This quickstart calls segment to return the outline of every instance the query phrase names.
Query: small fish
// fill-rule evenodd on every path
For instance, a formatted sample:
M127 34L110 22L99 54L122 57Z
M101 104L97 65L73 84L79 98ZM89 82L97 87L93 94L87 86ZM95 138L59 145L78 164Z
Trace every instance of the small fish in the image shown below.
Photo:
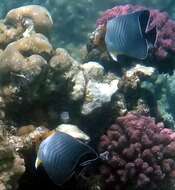
M123 56L123 55L126 56L138 59L143 60L147 58L149 49L153 47L154 47L156 40L157 36L157 32L156 27L155 27L149 31L147 31L147 30L149 23L150 18L150 14L149 10L141 10L143 11L139 11L125 15L115 17L107 22L105 38L105 43L108 51L113 60L117 62L120 61L117 59Z
M60 116L60 120L64 123L68 123L70 120L70 116L68 111L64 111L62 112L61 112Z
M21 88L28 86L31 82L32 84L33 78L31 75L20 74L11 72L10 74L12 74L10 76L12 81L17 85L15 86L17 86Z
M68 180L82 167L84 167L91 163L99 158L98 155L95 150L94 150L89 146L88 145L65 133L59 132L55 132L55 133L48 137L40 144L35 164L36 169L41 163L48 175L56 185L62 185Z

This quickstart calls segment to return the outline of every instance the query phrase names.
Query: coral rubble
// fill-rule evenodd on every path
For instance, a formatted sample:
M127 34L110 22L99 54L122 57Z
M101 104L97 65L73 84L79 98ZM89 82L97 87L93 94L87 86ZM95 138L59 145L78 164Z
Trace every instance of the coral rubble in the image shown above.
M99 151L102 152L108 150L110 154L110 157L108 161L100 167L100 172L105 181L106 189L147 189L145 188L154 189L166 189L168 184L169 187L173 187L174 182L175 178L174 174L175 168L174 154L175 146L175 133L170 129L164 128L163 123L157 123L156 125L154 118L138 115L139 114L128 113L127 115L122 117L118 117L115 124L114 124L107 130L106 134L101 137L99 147Z
M7 136L2 133L2 131L1 130L0 139L0 189L3 190L14 190L18 188L18 181L19 179L23 174L25 172L24 159L19 156L20 155L16 153L13 147L8 140ZM1 127L2 129L2 126Z

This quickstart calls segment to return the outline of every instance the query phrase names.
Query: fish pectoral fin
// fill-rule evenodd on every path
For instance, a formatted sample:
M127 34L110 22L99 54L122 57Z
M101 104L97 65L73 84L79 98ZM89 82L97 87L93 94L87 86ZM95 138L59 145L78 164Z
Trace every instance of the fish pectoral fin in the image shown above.
M139 17L139 22L142 35L144 35L146 30L147 29L150 17L150 11L148 10L140 10L142 11L138 11L134 14L137 14Z
M149 45L150 43L154 46L156 42L157 38L157 30L156 25L154 28L145 33L145 37L148 42Z
M116 62L118 62L117 54L116 56L113 52L109 52L110 55L112 59Z
M42 162L37 156L35 163L35 168L37 169L42 163Z

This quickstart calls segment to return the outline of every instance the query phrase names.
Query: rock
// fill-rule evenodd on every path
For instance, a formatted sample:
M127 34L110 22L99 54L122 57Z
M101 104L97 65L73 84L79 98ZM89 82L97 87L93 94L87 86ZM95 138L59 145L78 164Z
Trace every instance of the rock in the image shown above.
M1 134L0 137L0 164L1 162L0 169L0 189L3 190L14 190L18 188L18 181L19 179L25 171L24 161L15 151L12 146L8 141L8 138L5 136Z
M86 80L84 74L82 70L81 70L77 73L75 73L77 74L73 76L72 80L71 80L74 85L73 86L72 92L70 93L71 99L75 101L81 100L85 97L84 96L86 85Z
M118 88L118 84L119 80L118 79L114 79L116 80L113 80L109 83L100 83L97 81L91 81L91 80L87 83L85 97L82 107L81 113L84 115L86 115L90 114L95 111L95 110L104 107L102 106L110 102L111 100L112 95L117 92Z
M122 78L119 83L119 88L121 88L121 90L125 93L127 92L125 91L132 90L136 90L139 86L141 82L144 78L150 78L155 72L155 68L151 67L147 67L139 64L136 64L135 66L125 72Z
M71 57L67 51L61 48L58 48L56 51L55 55L53 56L49 62L50 70L48 76L47 82L48 88L49 89L52 91L61 89L64 87L66 92L67 85L70 88L68 94L69 92L70 99L75 100L79 100L83 98L84 91L85 85L85 78L82 70L80 67L80 63Z
M103 78L104 74L104 70L103 65L102 67L99 63L95 62L86 62L88 63L83 63L85 64L81 65L82 70L83 69L84 74L86 78L86 80L96 80L101 81Z
M127 78L129 78L135 75L139 75L148 76L148 77L152 75L155 71L155 68L151 67L144 66L139 64L136 64L134 67L127 71L125 75L126 75Z
M86 142L90 141L90 137L76 126L77 125L67 124L62 124L58 126L57 126L55 130L57 131L66 133L74 137L75 138L79 139L83 141L87 141Z

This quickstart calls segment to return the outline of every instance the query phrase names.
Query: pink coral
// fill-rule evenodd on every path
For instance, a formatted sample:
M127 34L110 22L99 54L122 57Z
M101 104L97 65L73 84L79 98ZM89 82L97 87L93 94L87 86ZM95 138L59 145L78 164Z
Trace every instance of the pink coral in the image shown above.
M157 28L158 33L157 40L154 55L155 55L157 59L162 60L166 58L169 54L169 52L171 53L175 53L175 22L169 18L169 15L165 12L160 12L159 10L155 9L149 9L151 14L150 19L150 23L148 27L148 30L152 29L155 25ZM100 25L106 25L107 21L111 19L116 16L124 15L125 14L134 12L139 10L148 9L147 7L136 5L127 4L129 5L125 5L117 6L111 9L108 9L97 21L97 27Z
M106 189L114 190L125 190L130 188L137 189L143 189L147 188L154 189L163 189L164 185L173 185L175 178L175 133L170 129L164 128L163 123L158 123L156 124L154 119L150 117L138 115L138 114L129 113L125 116L117 118L116 123L114 124L107 130L106 134L101 137L99 147L99 152L109 151L110 155L109 160L100 167L100 172L104 180L106 185Z

